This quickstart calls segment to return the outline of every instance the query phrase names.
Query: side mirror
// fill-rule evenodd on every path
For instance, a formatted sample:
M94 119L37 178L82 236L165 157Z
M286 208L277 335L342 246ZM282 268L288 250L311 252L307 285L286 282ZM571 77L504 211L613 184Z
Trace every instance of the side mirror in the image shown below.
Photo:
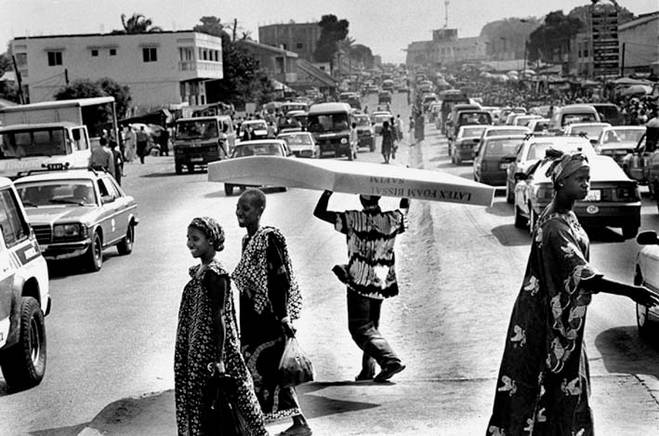
M113 202L115 198L113 196L107 195L105 195L101 197L101 201L103 204Z
M636 239L636 242L640 245L654 245L659 243L659 240L657 239L657 235L656 231L644 231L640 233L639 233Z
M590 143L594 146L598 144L599 141L598 140L593 138L594 139L590 139Z

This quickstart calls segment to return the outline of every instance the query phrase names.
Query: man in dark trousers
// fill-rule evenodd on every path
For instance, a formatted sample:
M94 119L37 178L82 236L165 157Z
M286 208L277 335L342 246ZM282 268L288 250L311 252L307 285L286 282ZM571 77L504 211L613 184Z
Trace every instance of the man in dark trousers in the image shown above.
M398 288L395 271L394 247L396 236L406 230L406 213L409 208L409 199L401 198L400 209L383 212L379 205L379 196L359 195L363 210L350 210L342 212L327 211L331 191L325 191L320 198L314 211L314 216L333 225L336 230L346 235L348 248L349 260L348 265L336 265L333 270L340 280L347 285L347 302L349 330L354 341L363 351L362 368L356 379L357 381L370 380L383 383L406 368L379 330L380 313L383 300L398 295ZM382 370L375 376L375 362Z

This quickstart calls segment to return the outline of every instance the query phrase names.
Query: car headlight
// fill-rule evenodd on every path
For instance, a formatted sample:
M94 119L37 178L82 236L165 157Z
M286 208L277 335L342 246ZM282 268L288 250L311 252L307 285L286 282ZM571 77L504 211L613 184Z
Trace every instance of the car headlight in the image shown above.
M77 223L75 224L65 224L55 225L53 229L53 236L56 238L65 238L82 237L86 236L87 230L86 226Z
M341 144L346 144L348 142L346 138L341 138Z

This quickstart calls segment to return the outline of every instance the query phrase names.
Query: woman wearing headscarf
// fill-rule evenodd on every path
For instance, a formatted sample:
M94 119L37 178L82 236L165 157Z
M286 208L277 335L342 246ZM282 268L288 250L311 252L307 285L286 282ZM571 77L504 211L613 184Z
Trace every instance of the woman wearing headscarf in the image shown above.
M649 307L659 302L646 288L628 285L607 279L589 263L589 240L573 211L575 201L584 199L588 194L590 179L590 168L587 158L579 153L562 155L558 151L547 171L554 184L554 198L542 213L532 234L531 251L522 285L513 309L498 377L492 415L486 431L486 435L542 435L589 436L593 434L593 422L588 400L590 389L589 369L583 341L586 310L593 294L601 292L625 296Z
M384 159L384 163L389 163L391 155L393 150L394 144L394 136L395 134L392 127L390 126L389 121L384 121L382 127L381 133L382 139L381 149L381 153Z
M254 389L252 379L240 351L233 297L228 274L215 255L224 248L224 233L220 225L211 217L200 217L192 220L187 229L187 246L193 258L199 258L201 262L189 269L190 279L184 289L180 307L175 350L175 395L178 435L216 435L221 433L219 428L228 417L221 414L221 409L214 404L216 384L219 377L229 378L235 391L229 400L241 416L249 435L267 435L263 417Z
M236 209L236 215L239 226L245 228L247 232L242 241L242 257L231 276L240 292L240 322L242 351L254 381L256 394L267 422L292 417L293 425L279 435L284 436L310 436L312 432L301 410L294 387L281 386L278 367L285 347L286 338L294 336L295 332L291 322L299 318L302 302L301 294L295 278L284 235L276 228L259 224L266 205L265 195L258 189L248 189L239 198Z

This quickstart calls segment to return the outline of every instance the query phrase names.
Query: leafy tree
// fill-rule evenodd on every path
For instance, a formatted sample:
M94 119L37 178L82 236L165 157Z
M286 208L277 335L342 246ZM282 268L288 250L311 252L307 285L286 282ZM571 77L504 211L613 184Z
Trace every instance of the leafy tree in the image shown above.
M352 46L351 55L352 58L359 63L360 63L366 68L373 68L374 58L372 51L369 47L362 44L356 44Z
M124 117L131 99L128 87L120 85L110 78L105 78L95 81L85 79L75 80L68 85L58 90L54 96L55 100L62 100L111 96L115 97L117 116L120 119ZM97 135L101 128L106 128L111 121L110 110L104 107L85 107L83 110L83 116L90 130L90 135Z
M157 26L152 26L152 20L139 13L133 13L131 17L126 18L126 14L121 14L121 18L123 30L113 30L113 34L121 33L128 34L135 34L157 32L161 32L163 29Z
M330 62L332 65L332 60L339 48L338 43L346 38L348 34L349 22L345 19L340 20L333 14L321 16L319 24L321 28L321 33L314 54L314 59L318 62Z
M272 87L268 78L260 69L258 61L241 41L246 40L248 36L243 33L242 38L234 41L227 29L234 35L235 22L232 27L221 22L220 17L210 16L205 16L200 19L201 23L195 26L192 30L220 37L222 41L223 79L206 81L206 89L209 102L221 101L233 104L238 107L242 107L248 101L258 101L272 92Z
M495 55L503 53L514 53L514 59L520 59L524 57L525 43L532 32L542 24L537 18L517 18L511 17L487 23L482 29L480 34L481 38L486 39L487 55Z
M550 12L545 18L544 23L530 34L528 47L529 51L529 60L534 61L540 59L547 63L556 60L556 53L560 62L560 56L568 52L570 39L583 29L584 24L579 18L572 16L566 16L563 11L558 11Z

